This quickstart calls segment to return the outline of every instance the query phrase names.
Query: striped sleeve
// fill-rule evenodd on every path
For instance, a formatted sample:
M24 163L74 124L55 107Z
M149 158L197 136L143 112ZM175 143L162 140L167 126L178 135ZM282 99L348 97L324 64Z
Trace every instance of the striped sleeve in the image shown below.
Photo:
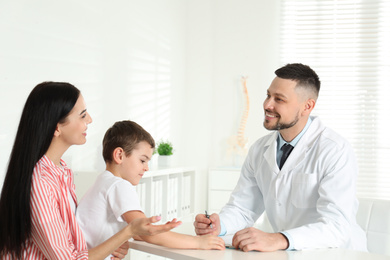
M69 206L66 202L67 194L67 190L62 188L52 180L43 178L40 174L34 171L39 171L39 167L34 170L31 194L32 230L32 242L43 255L48 259L88 259L88 253L85 245L85 241L80 229L77 225L73 212L70 212Z

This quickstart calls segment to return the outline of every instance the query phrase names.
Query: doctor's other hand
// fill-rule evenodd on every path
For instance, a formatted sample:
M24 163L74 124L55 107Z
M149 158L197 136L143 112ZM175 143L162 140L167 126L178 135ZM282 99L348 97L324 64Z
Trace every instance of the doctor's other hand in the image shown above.
M217 236L219 235L221 230L220 223L219 215L214 213L208 218L203 214L198 214L195 219L194 223L195 231L197 235L204 235L211 234Z
M287 238L283 234L279 233L270 233L264 232L258 229L251 227L252 228L247 228L237 232L233 237L232 244L235 248L240 249L246 252L254 250L258 251L267 252L279 250L283 250L287 249L289 244Z
M152 225L152 224L161 220L161 217L153 216L155 217L145 218L138 218L133 220L128 226L130 229L133 236L151 235L155 235L161 233L166 232L182 224L182 222L175 219L174 220L162 225Z

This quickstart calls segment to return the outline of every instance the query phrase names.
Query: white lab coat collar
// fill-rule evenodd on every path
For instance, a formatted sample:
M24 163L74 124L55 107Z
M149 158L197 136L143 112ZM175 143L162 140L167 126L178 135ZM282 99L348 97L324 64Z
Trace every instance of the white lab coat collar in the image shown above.
M281 171L276 162L276 154L277 144L278 132L276 131L270 134L271 135L265 145L265 151L263 155L268 164L275 174L283 174L291 170L304 160L307 154L307 153L314 144L317 139L317 137L325 128L325 127L317 116L311 116L312 122L304 135L301 137L301 141L297 143L293 150L289 156L290 160L287 160Z
M312 147L318 139L318 136L324 131L325 127L322 123L318 117L312 117L312 121L313 120L311 124L304 135L303 135L301 139L294 148L290 155L291 159L286 161L283 167L285 171L289 171L300 164L305 158Z

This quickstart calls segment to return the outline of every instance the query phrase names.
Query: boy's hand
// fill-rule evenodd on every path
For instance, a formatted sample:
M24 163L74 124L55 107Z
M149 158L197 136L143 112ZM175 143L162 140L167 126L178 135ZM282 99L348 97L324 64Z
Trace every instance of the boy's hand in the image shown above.
M198 249L209 250L215 249L216 250L224 250L225 248L225 244L222 238L212 235L207 235L203 236L197 236L199 243Z
M214 213L208 218L203 214L198 214L195 219L194 223L195 231L197 235L204 235L211 234L216 236L220 234L221 229L220 226L220 222L219 215Z
M183 222L174 220L166 223L167 224L161 225L153 225L151 224L157 222L162 219L160 218L162 217L153 216L155 217L145 218L138 218L133 220L128 226L131 230L131 232L132 236L139 235L155 235L161 233L166 232L182 224L182 223Z

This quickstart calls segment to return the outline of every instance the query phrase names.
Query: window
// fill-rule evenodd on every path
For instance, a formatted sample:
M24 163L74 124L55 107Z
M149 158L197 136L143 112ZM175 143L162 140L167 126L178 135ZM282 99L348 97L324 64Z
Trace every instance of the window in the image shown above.
M321 120L346 138L352 144L358 161L359 171L357 186L358 197L366 197L390 199L390 140L386 134L390 126L390 89L388 77L390 73L390 20L390 0L281 0L282 5L281 38L281 53L280 60L282 64L298 62L311 66L319 75L322 83L319 99L313 113L320 116Z

